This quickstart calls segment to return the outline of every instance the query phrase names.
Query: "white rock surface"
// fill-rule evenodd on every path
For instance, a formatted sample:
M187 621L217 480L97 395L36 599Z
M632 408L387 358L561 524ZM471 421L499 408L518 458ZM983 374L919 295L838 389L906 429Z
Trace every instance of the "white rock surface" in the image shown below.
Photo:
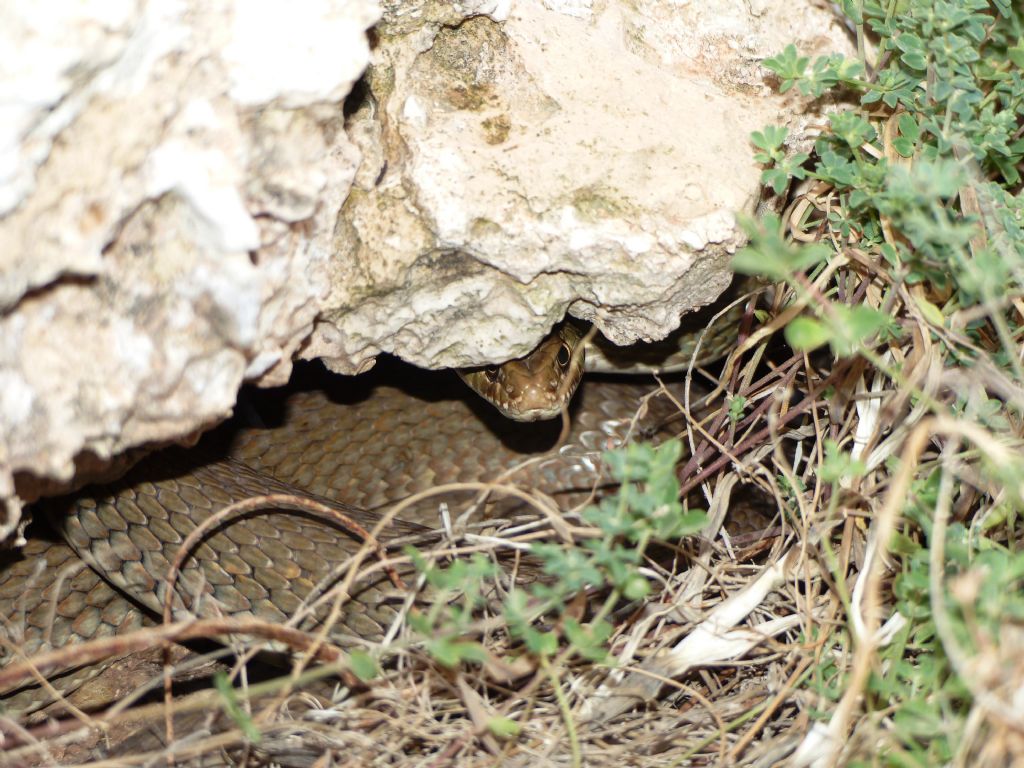
M326 288L334 220L356 173L360 155L341 129L340 103L370 59L365 31L380 14L371 0L304 2L300 12L285 4L162 0L31 3L26 0L0 10L0 456L1 538L14 528L21 499L37 496L44 480L68 481L77 465L88 466L136 445L180 438L229 414L244 378L277 384L287 379L295 351L308 335Z
M0 503L0 538L14 529L22 499L29 499L133 446L182 438L230 413L240 383L279 384L287 379L294 356L321 357L341 373L365 369L382 349L431 368L499 361L524 353L566 312L595 321L618 343L663 336L677 324L681 312L712 301L729 280L726 264L741 241L732 212L752 206L759 172L750 159L749 132L768 123L806 124L805 104L773 95L757 62L792 40L811 53L844 47L838 24L810 0L679 4L670 0L468 0L446 3L386 0L364 94L341 103L372 56L365 31L382 13L372 0L310 0L299 5L238 0L55 0L42 4L18 0L0 9Z
M749 133L770 123L795 122L791 104L773 93L758 62L793 39L821 49L821 40L806 38L809 29L841 48L840 29L827 12L807 6L765 4L754 17L744 3L602 2L514 2L503 24L484 14L457 23L428 4L397 4L381 23L371 87L375 101L353 116L352 137L364 151L364 164L340 222L344 230L323 319L304 354L323 358L339 373L364 369L381 350L428 367L477 365L526 354L565 312L592 321L617 344L662 338L678 325L680 314L713 301L729 283L728 260L743 240L733 213L754 208L760 170L752 163ZM365 277L375 286L367 297Z

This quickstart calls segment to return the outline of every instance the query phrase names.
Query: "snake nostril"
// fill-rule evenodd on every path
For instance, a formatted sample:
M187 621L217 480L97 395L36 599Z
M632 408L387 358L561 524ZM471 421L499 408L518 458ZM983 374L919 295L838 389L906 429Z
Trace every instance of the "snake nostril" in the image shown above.
M484 375L491 383L495 382L498 378L498 367L488 367L483 370Z

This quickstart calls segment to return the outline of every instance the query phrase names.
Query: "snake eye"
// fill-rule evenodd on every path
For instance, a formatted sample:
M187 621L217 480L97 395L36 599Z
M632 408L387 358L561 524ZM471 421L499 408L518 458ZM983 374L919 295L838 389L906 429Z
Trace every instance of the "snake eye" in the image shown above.
M556 359L559 365L563 368L567 367L571 359L571 350L567 344L563 343L559 349Z
M484 369L483 373L489 382L493 383L497 380L498 376L498 368L493 366Z

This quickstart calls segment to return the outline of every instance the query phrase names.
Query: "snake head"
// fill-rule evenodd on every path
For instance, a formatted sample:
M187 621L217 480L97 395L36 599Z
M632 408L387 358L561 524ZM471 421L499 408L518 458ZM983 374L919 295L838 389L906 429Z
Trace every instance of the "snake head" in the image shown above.
M459 376L475 391L507 417L517 421L538 421L557 417L568 404L577 388L583 373L585 358L582 332L570 322L564 322L539 344L537 348L526 356L497 365L457 370Z

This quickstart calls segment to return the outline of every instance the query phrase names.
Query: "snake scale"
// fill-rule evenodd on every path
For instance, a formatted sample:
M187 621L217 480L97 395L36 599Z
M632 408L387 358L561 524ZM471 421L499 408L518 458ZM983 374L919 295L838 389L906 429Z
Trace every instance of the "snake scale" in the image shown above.
M313 376L314 382L254 394L249 410L258 414L259 426L228 425L206 436L195 450L171 449L150 456L115 483L40 505L73 549L60 540L32 540L18 559L0 568L0 657L33 653L75 641L113 635L141 626L148 618L132 602L157 615L162 608L169 565L186 535L201 521L229 503L260 494L292 493L316 499L372 528L381 508L425 489L449 482L492 481L528 457L543 457L514 472L511 482L567 502L594 487L598 452L621 443L632 428L640 400L653 386L622 382L588 382L573 405L572 428L565 442L553 453L561 425L556 422L521 424L508 420L471 395L450 374L422 372L423 385L415 388L389 385L386 370L353 379ZM336 577L362 542L326 519L280 510L240 518L218 528L190 553L174 596L175 614L250 616L281 623L302 610L317 588ZM405 596L381 570L352 587L333 639L350 644L378 640L394 620ZM473 494L448 494L409 508L382 533L381 542L426 538L439 527L438 501L445 501L455 513L467 505ZM651 399L641 432L679 412L668 397ZM323 618L324 608L307 611L297 626L311 630ZM518 502L491 503L489 515L515 516ZM91 568L77 566L79 555Z

